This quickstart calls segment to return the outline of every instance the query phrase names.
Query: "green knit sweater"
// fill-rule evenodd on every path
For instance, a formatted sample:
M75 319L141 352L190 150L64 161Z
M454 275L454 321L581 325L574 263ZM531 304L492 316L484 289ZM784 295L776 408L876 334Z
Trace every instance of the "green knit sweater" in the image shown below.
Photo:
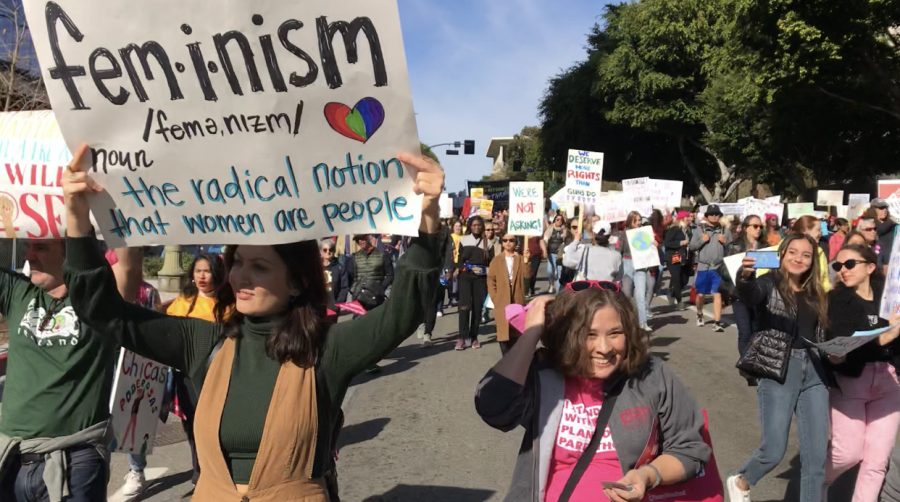
M121 345L137 353L187 373L200 391L207 369L207 359L222 336L222 326L201 320L171 317L127 303L119 295L113 275L94 237L67 238L66 282L73 307L81 321L99 332L115 337ZM437 235L421 235L398 263L391 296L383 305L357 319L332 326L327 335L317 367L318 388L327 390L330 407L327 413L320 413L320 443L336 425L325 421L334 421L339 414L341 403L352 378L384 357L408 337L423 320L425 306L433 306L438 282L439 257ZM264 339L272 325L271 320L244 320L237 345L231 381L220 428L220 441L226 458L230 463L234 483L248 484L279 365L265 355ZM317 449L317 463L313 474L320 473L330 454L330 448Z

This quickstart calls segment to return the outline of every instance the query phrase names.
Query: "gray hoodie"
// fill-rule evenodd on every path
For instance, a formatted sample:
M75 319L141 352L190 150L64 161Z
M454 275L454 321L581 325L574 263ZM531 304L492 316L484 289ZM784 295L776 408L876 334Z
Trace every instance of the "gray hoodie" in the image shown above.
M701 431L704 421L700 409L687 390L662 360L651 357L639 375L628 377L616 400L609 424L623 473L635 467L657 430L660 437L658 452L674 456L681 462L688 479L698 475L708 460L711 450L702 438ZM506 433L522 424L525 433L517 460L511 485L505 500L512 502L544 502L553 450L562 415L565 392L565 379L559 371L541 362L534 361L524 387L490 370L477 386L475 398L476 410L487 424Z
M718 268L723 262L725 255L725 246L733 241L730 230L721 226L721 225L714 227L707 224L703 224L695 229L691 238L689 246L690 250L696 252L695 258L695 262L698 266L698 271L703 271ZM721 235L725 235L725 244L721 243L717 237ZM711 239L707 242L703 242L702 235L709 235Z

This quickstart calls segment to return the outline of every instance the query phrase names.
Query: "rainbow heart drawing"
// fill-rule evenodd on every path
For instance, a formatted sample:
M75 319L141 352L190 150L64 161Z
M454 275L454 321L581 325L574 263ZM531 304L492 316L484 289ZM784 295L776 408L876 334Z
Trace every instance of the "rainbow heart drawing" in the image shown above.
M324 112L325 117L330 127L339 134L354 140L365 143L370 139L383 123L385 118L384 106L376 98L367 97L360 100L352 109L343 103L331 102L325 105Z

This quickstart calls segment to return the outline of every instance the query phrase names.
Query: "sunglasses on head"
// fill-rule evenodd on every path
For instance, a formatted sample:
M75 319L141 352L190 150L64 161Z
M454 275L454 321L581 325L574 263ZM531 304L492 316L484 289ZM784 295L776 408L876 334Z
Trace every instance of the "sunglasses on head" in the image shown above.
M832 268L835 272L839 272L845 267L849 270L853 269L859 264L867 264L870 262L862 260L850 259L843 262L837 262L832 263Z
M573 292L577 292L593 288L606 290L616 292L620 292L620 286L618 283L607 281L583 280L581 281L574 281L567 284L565 288Z

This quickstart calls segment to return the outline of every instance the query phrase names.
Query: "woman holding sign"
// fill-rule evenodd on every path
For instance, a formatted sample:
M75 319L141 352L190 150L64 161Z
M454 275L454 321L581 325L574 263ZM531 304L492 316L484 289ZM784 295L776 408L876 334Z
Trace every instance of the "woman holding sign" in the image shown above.
M803 502L821 502L825 484L825 468L829 433L827 375L818 351L810 343L825 342L825 329L828 324L827 301L818 266L816 241L805 235L790 234L779 247L780 269L757 278L754 257L745 257L738 275L737 290L742 302L757 311L756 331L745 353L739 361L738 368L758 379L757 397L760 414L761 444L751 457L726 483L730 501L750 501L750 487L756 484L779 464L785 454L792 418L797 415L797 431L800 441L801 479L799 500Z
M853 499L858 502L876 500L882 485L900 422L900 392L895 365L900 359L900 342L896 341L900 333L900 317L894 317L893 328L882 334L876 342L871 342L853 351L844 358L829 358L838 386L830 392L832 436L826 480L829 485L843 473L859 464ZM838 253L832 267L840 276L840 284L829 295L829 338L852 335L856 332L888 327L888 322L879 317L881 299L884 286L876 254L868 246L847 246Z
M67 219L68 283L74 308L84 322L119 338L122 346L188 373L200 392L195 421L195 433L201 472L194 496L195 501L243 500L324 502L337 493L334 472L335 440L341 424L340 404L352 378L377 362L414 331L423 318L423 298L433 298L439 270L438 253L439 198L445 175L437 164L420 157L400 154L399 158L415 175L415 191L424 195L420 234L397 264L393 295L384 304L355 320L334 325L326 319L326 286L316 241L280 245L234 246L227 251L228 286L222 289L218 310L234 306L235 312L225 325L168 316L125 304L116 290L109 266L102 260L89 220L87 193L103 191L82 170L86 145L77 150L71 167L63 175Z

